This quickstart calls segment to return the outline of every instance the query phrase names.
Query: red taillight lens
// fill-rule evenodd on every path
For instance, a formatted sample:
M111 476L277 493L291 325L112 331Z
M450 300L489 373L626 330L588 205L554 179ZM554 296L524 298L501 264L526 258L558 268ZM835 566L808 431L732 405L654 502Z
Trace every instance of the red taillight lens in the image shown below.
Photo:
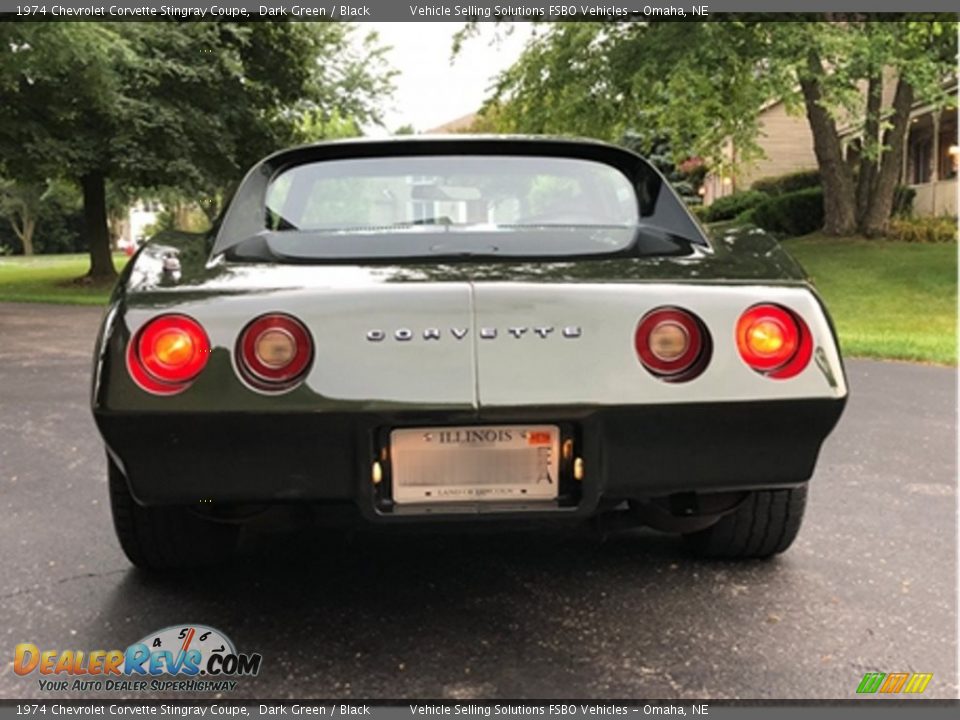
M293 317L282 314L270 314L258 317L247 326L241 334L238 344L240 366L245 378L252 384L263 389L286 389L298 381L306 373L313 356L313 344L309 333L303 324Z
M196 378L206 365L210 352L210 343L204 330L198 322L185 315L173 314L158 317L147 323L136 335L128 346L127 363L131 376L141 388L156 394L172 394L185 389L190 382Z
M812 355L812 340L809 330L803 320L786 308L769 303L750 307L739 319L736 332L737 347L743 359L753 370L777 379L793 377L806 367Z
M635 348L641 362L647 370L665 380L671 381L688 380L698 375L705 365L709 343L709 337L701 321L690 312L673 307L662 307L647 313L640 321L635 333Z

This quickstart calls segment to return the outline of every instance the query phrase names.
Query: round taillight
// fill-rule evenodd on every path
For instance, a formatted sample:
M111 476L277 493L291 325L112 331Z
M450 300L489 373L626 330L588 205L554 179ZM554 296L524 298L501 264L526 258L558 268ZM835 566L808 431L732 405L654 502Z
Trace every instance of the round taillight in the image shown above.
M257 317L242 331L238 344L238 353L241 371L250 383L262 389L286 389L302 378L309 366L313 356L313 344L309 333L304 325L297 319L285 314L274 313Z
M131 376L140 387L155 394L171 394L182 391L205 367L210 355L210 343L200 323L185 315L171 314L157 317L146 324L134 337L128 346L127 363Z
M737 325L736 334L737 347L744 362L757 372L779 379L794 377L806 367L812 355L812 339L808 328L801 318L791 311L778 305L764 304L751 307L741 315Z
M704 368L709 339L702 322L690 312L675 307L661 307L648 312L640 321L635 333L635 347L639 358L644 367L653 374L667 381L690 380Z

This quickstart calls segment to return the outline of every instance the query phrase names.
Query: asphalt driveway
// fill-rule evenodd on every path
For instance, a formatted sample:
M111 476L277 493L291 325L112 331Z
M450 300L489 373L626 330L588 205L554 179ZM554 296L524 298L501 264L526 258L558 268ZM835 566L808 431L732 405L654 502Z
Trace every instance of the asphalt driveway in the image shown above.
M0 304L0 664L0 697L84 697L83 693L43 694L34 675L23 679L12 672L14 644L31 641L42 648L119 649L158 628L192 621L226 631L241 650L264 654L261 675L240 685L229 697L408 698L851 698L865 671L934 672L925 697L957 697L956 369L850 360L851 400L839 427L823 448L802 533L791 551L774 561L737 564L694 562L676 539L641 530L601 540L586 533L400 537L364 536L349 544L316 534L264 536L242 563L220 570L153 578L132 570L114 539L107 503L104 458L88 407L89 371L99 308Z

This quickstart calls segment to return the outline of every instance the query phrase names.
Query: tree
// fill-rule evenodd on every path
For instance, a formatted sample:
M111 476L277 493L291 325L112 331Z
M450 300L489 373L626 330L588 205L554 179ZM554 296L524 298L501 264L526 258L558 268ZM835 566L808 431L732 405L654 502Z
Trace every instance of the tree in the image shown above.
M628 132L619 140L620 144L645 157L667 180L680 197L688 204L697 204L702 202L700 192L707 170L700 158L685 158L680 162L676 161L677 153L673 152L668 141L664 137L650 136L641 132Z
M491 103L502 131L573 133L616 140L628 132L649 132L665 138L676 153L678 162L689 156L702 157L723 173L759 157L757 111L764 103L781 98L793 112L804 112L810 125L825 195L825 232L838 235L882 233L890 214L910 109L918 99L940 107L951 101L944 92L944 82L956 69L956 24L929 17L902 14L879 21L869 16L793 16L789 22L770 22L763 16L742 16L734 22L555 23L531 40L518 62L500 75ZM851 169L844 160L841 132L850 127L861 134L863 151L859 169ZM881 92L884 80L896 84L891 105L884 107Z
M884 234L891 215L911 109L918 99L940 108L952 100L945 93L945 80L956 72L956 24L902 18L897 22L850 21L824 24L801 23L802 34L795 41L796 74L811 131L824 189L825 229L829 234L847 235L857 231L869 237ZM844 161L842 141L838 129L842 123L859 131L862 157L856 169ZM885 83L893 84L892 102L884 107L883 92ZM785 31L773 37L786 42Z
M21 243L24 255L29 256L34 254L33 239L41 210L42 202L47 191L47 184L43 182L17 182L9 180L0 179L0 216L6 217L13 231Z
M9 175L21 180L60 176L75 181L82 189L86 232L91 258L90 278L114 277L107 220L107 182L134 188L172 188L198 197L225 196L256 158L296 141L304 113L345 117L360 122L377 120L376 101L390 89L390 74L382 69L382 52L373 38L354 44L351 27L341 23L217 23L169 22L157 23L0 23L0 151Z

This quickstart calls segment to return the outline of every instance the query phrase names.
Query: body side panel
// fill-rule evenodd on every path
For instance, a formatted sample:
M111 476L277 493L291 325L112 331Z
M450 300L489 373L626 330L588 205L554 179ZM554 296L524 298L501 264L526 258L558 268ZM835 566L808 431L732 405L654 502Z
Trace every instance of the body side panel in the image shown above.
M688 284L606 285L581 284L569 286L487 283L474 286L474 302L478 329L477 356L479 399L481 406L535 405L548 403L610 405L709 402L845 396L847 391L833 334L814 296L804 288L751 286L726 287ZM743 362L736 347L735 330L739 316L757 302L772 302L790 308L805 321L831 372L827 374L813 361L795 378L779 381L756 373ZM712 336L712 356L704 372L690 382L668 383L652 376L640 365L634 346L634 334L642 315L661 305L678 306L699 315ZM562 329L571 325L583 331L577 338L564 338ZM504 330L511 327L529 328L519 339ZM483 339L483 328L498 329L497 339ZM537 325L555 329L545 338L535 332Z
M323 412L379 408L442 409L500 406L653 404L844 397L847 389L832 330L814 295L806 287L645 283L632 284L404 283L362 287L270 291L188 298L165 307L135 305L118 309L107 339L95 397L95 410L204 411L209 409L278 412L304 410ZM174 311L194 317L207 331L212 348L208 366L191 386L177 395L156 397L138 388L125 370L126 345L140 328L159 313ZM313 336L316 356L303 384L285 393L266 395L244 384L235 368L235 346L245 325L265 312L289 313L303 321ZM745 366L736 349L734 332L738 316L754 303L780 302L805 319L826 369L814 361L794 379L772 380ZM704 373L690 382L666 383L648 373L639 363L633 344L636 325L644 314L661 305L678 305L701 316L712 336L713 355ZM565 336L564 328L577 328L576 338ZM521 336L511 335L510 328L528 328ZM541 336L537 328L554 328Z

